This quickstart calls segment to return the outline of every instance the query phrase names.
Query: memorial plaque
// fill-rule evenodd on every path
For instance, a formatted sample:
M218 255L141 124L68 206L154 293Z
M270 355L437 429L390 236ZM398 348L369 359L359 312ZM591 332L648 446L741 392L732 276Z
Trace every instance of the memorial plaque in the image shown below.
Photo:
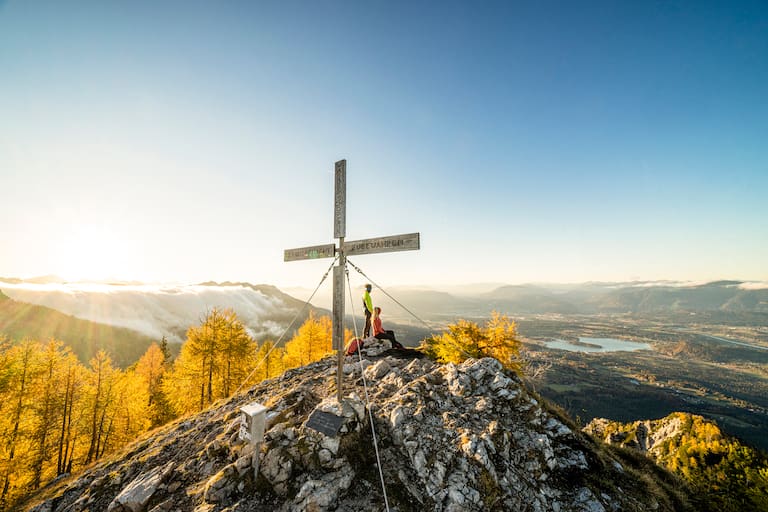
M306 426L329 437L335 437L337 434L343 422L343 418L334 414L316 410L311 414L306 423Z

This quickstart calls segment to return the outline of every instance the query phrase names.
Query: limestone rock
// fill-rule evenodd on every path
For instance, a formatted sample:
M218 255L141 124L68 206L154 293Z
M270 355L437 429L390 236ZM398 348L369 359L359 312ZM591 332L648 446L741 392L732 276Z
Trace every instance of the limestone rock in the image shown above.
M365 369L364 374L367 379L372 380L378 380L380 379L390 372L391 368L389 364L386 359L382 359L376 363L372 366Z
M343 402L338 404L331 377L337 369L335 356L284 373L191 418L166 425L112 458L105 459L75 478L59 481L47 500L35 506L34 512L181 512L332 511L383 510L384 497L378 471L383 475L391 510L401 512L430 511L434 512L504 510L610 512L622 510L674 510L674 500L659 491L663 486L653 483L653 475L638 475L632 460L618 460L608 452L598 453L594 442L535 399L514 373L504 370L497 360L484 359L441 365L427 359L405 359L383 356L361 360L357 355L346 358ZM258 446L237 439L239 407L255 401L269 407L264 441ZM662 435L673 433L675 426L640 425L637 430L646 447L658 446ZM336 432L307 427L307 420L315 410L335 415L340 423ZM379 350L384 344L371 343L369 348ZM363 372L368 386L363 389Z
M115 511L120 512L124 511L129 512L140 512L144 510L147 504L157 490L158 486L166 479L176 465L172 462L170 462L163 467L157 467L145 474L141 475L127 485L109 505L107 510L110 512Z

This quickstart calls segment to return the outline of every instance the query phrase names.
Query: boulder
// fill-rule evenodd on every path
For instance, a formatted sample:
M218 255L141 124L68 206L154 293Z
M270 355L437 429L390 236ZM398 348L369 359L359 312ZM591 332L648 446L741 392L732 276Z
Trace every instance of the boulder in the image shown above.
M157 467L146 473L141 475L128 484L108 506L108 512L140 512L144 511L147 504L153 496L162 482L170 475L176 465L172 462L170 462L163 467Z

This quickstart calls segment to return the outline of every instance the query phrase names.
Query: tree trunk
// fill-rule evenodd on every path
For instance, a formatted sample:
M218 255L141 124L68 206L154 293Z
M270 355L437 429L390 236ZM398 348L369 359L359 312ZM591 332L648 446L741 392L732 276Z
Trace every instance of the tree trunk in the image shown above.
M0 495L0 505L5 508L8 493L10 486L12 462L15 456L16 443L19 431L20 422L24 406L24 400L26 392L27 377L33 348L30 343L22 347L22 371L19 389L19 394L15 410L14 409L13 429L8 444L9 449L8 462L3 478L2 492Z

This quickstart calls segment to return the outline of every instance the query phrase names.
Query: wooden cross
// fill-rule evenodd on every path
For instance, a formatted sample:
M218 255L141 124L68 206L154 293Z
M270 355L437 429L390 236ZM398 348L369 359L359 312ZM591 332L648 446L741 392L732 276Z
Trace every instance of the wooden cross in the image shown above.
M342 396L342 384L344 352L343 328L345 304L344 295L346 257L350 255L359 255L420 249L420 233L414 233L353 241L345 241L346 221L346 160L341 160L335 163L335 191L334 238L338 238L338 245L329 244L284 250L284 261L291 261L339 256L338 263L334 268L333 282L332 331L333 348L337 351L337 399L341 404Z

